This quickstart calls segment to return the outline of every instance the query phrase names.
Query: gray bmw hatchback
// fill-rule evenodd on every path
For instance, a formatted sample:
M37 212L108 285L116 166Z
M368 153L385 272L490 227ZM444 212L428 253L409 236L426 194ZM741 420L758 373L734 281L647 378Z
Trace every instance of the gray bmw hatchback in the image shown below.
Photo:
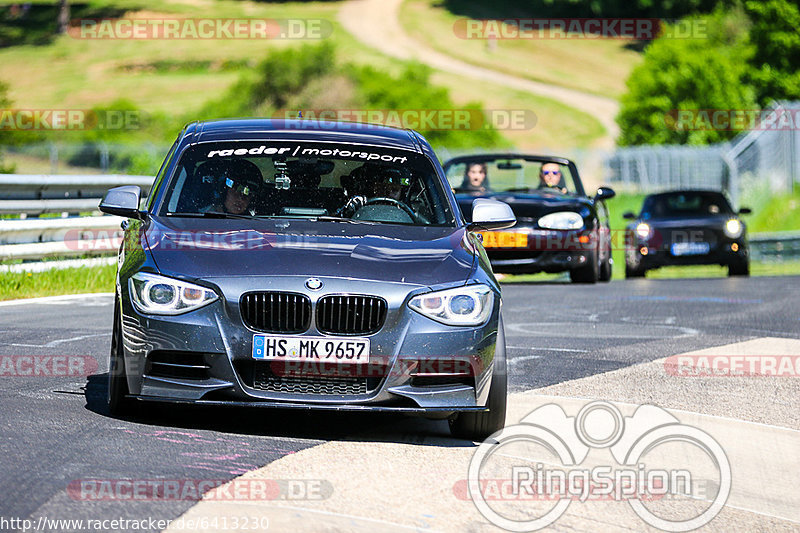
M466 225L439 162L425 139L418 132L364 124L246 119L193 123L183 130L169 152L146 200L135 185L110 189L99 206L103 212L126 217L124 241L119 254L109 378L109 408L114 415L128 414L146 401L283 408L398 411L449 419L453 435L479 441L504 426L507 383L500 289L483 248L473 231L506 228L516 223L509 206L495 200L476 199L470 224Z

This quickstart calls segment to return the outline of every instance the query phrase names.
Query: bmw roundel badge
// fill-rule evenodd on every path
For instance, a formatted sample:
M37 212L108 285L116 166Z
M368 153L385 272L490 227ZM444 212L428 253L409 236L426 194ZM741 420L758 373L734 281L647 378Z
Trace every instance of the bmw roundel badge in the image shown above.
M305 286L310 290L316 291L322 288L323 284L323 283L320 279L316 278L310 278L305 281Z

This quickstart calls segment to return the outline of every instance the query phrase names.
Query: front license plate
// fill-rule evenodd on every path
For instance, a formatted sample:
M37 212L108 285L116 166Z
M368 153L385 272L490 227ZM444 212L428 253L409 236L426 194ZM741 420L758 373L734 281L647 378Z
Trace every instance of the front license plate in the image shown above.
M674 243L671 247L671 251L674 256L696 255L700 255L709 253L710 249L709 243Z
M528 236L526 233L514 232L479 232L482 236L482 240L484 248L527 248L528 244Z
M366 338L339 338L306 336L298 337L255 334L253 340L252 355L254 359L276 361L318 361L339 362L353 364L365 364L369 362L370 340Z

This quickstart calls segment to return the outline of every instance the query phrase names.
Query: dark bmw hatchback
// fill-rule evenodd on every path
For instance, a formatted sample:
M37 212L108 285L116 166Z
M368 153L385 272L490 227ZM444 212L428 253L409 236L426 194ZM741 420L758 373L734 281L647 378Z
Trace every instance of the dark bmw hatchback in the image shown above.
M500 289L472 226L465 223L439 164L427 141L414 131L359 124L253 120L197 122L186 127L169 152L147 200L140 200L138 187L121 187L108 191L100 210L128 218L117 277L108 402L113 413L127 412L148 401L314 409L399 411L449 419L455 435L481 440L504 425L506 398L506 375ZM504 228L516 223L509 206L497 201L478 200L473 218L481 227Z
M729 276L749 276L749 251L746 227L739 215L749 214L751 209L743 208L736 212L723 194L717 191L701 190L679 190L650 195L645 198L639 215L629 212L623 215L626 219L633 220L626 228L626 277L643 277L648 270L670 265L692 265L717 264L728 267Z

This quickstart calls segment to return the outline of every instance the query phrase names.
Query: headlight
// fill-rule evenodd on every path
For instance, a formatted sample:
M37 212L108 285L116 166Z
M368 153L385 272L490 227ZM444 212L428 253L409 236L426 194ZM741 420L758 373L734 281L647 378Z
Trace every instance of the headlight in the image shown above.
M129 288L133 303L138 311L146 314L169 315L175 315L187 312L201 307L217 299L217 293L207 288L186 282L154 274L140 272L133 275L129 280Z
M651 229L649 225L645 223L641 223L636 226L636 232L638 236L642 239L647 239L651 233Z
M725 235L731 238L736 238L740 237L743 231L743 226L738 219L731 219L726 222L724 229Z
M559 212L551 213L542 217L538 221L538 225L542 228L546 229L567 230L575 230L583 228L583 219L579 213L563 211Z
M491 289L487 285L476 284L418 295L411 299L408 305L414 310L427 317L442 323L455 326L476 326L484 323L492 311L494 299Z

